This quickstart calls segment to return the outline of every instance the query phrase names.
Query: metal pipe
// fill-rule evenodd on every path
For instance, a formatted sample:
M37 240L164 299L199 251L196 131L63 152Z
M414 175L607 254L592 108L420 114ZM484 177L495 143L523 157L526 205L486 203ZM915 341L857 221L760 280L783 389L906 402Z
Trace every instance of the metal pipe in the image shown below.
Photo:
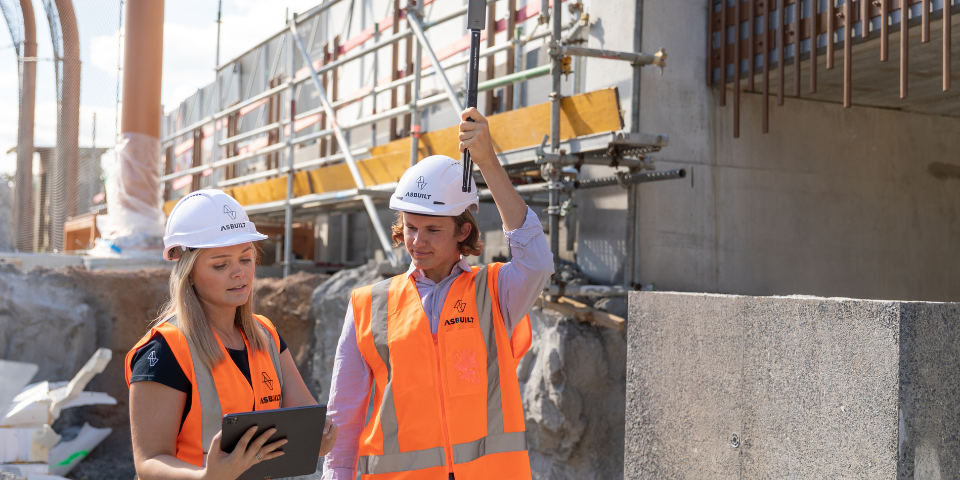
M762 43L763 47L762 60L762 133L768 133L769 129L769 75L770 53L770 40L771 36L770 29L770 10L769 3L774 0L760 0L764 11L763 18L763 34Z
M793 96L800 97L800 72L802 52L801 43L801 32L800 28L801 22L801 10L802 2L795 2L793 8L794 15L793 30L794 37L793 40L794 51L793 66Z
M930 14L931 4L930 0L922 0L921 4L922 12L922 18L921 43L927 43L930 41ZM946 4L950 2L950 0L946 0L944 6L944 21L950 21L949 9L949 5Z
M192 124L173 133L161 138L161 145L182 136L192 134L195 130L204 126L212 121L214 117L208 116Z
M422 48L417 38L414 50L414 59L412 95L411 103L415 105L419 102L420 96L420 85L422 73ZM419 109L414 108L412 114L411 146L410 157L410 165L415 166L419 159L419 142L421 123L421 117ZM408 15L420 15L419 2L408 5Z
M550 131L551 149L553 153L559 153L561 123L561 90L562 56L557 51L552 60L552 91L550 95L551 104ZM548 209L549 223L550 246L554 262L554 279L559 282L559 263L560 259L559 244L560 237L559 232L559 191L555 188L551 188L549 194L549 205ZM554 48L560 47L561 37L561 1L555 0L553 4L552 21L552 38L551 43ZM549 168L547 179L552 186L558 182L560 177L558 168Z
M287 173L289 169L285 166L280 167L234 178L221 182L221 186L227 186L234 185L258 179L271 177ZM337 154L298 163L293 166L293 171L297 172L325 165L338 163L344 159L342 152ZM353 156L359 156L369 153L369 149L362 148L352 150Z
M720 52L720 66L719 70L720 82L720 107L726 106L726 66L727 62L726 55L727 33L727 8L728 0L721 0L720 5L720 44L719 48Z
M785 0L778 0L777 21L775 40L777 51L777 59L778 63L777 68L778 82L777 105L780 106L784 105L785 81L785 54L784 43L786 38L785 31Z
M32 2L28 1L19 1L24 27L22 51L18 48L20 66L20 90L17 141L17 166L15 175L16 185L16 249L21 252L32 252L34 248L34 200L33 179L34 129L36 86L37 45L36 36L36 22Z
M268 98L284 91L295 82L288 81L256 95L218 112L213 115L213 119L220 119L229 115L241 109L259 101Z
M272 131L281 127L281 122L275 122L265 126L224 139L219 142L219 145L223 146L254 136Z
M56 155L52 209L50 247L55 251L63 251L64 232L63 227L66 220L77 214L77 174L79 163L79 122L81 75L80 48L80 38L72 2L68 0L54 0L56 8L63 50L60 62L62 66L58 108ZM159 116L155 121L159 134ZM56 29L55 23L51 21L50 29Z
M853 25L854 27L853 17L852 0L846 0L844 4L844 62L843 85L843 104L844 108L851 108L852 100L852 51ZM865 20L864 26L867 24Z
M449 13L448 14L433 21L424 24L424 30L428 30L433 27L446 22L455 18L462 16L466 14L468 10L468 6L465 6ZM497 0L486 0L486 5L490 5L496 3Z
M881 36L881 62L885 62L888 61L889 55L889 10L890 0L880 0L881 4L880 8L881 14L880 13Z
M748 44L748 90L754 91L755 87L755 57L756 25L755 21L756 11L756 0L748 0L748 7L749 11L748 20L749 37Z
M314 67L307 51L296 29L296 22L290 22L290 31L298 46L305 63L315 84L320 102L324 107L334 129L336 138L342 147L348 167L358 188L364 188L365 184L350 151L350 146L345 137L342 130L337 122L335 112L326 96L325 90ZM399 262L393 252L391 244L384 230L372 200L369 196L363 195L362 200L386 255L393 266L398 266Z
M511 51L506 56L506 75L515 73L517 68L514 51L517 48L514 42L516 25L516 0L507 0L506 35L506 43ZM504 96L504 110L508 111L513 109L513 105L515 92L515 87L512 86L505 89Z
M629 186L627 198L627 237L626 241L627 257L627 261L624 269L623 280L623 284L625 288L629 288L634 282L634 269L636 258L637 244L636 246L637 197L639 196L638 185L634 184Z
M552 66L548 64L508 75L507 75L483 82L478 85L478 91L484 91L519 82L546 75L550 73Z
M440 79L449 100L456 113L463 112L463 106L448 79L438 59L426 38L423 29L420 19L414 15L407 15L406 17L409 25L418 39L420 44L426 52L432 64Z
M952 34L951 29L951 1L947 0L943 7L943 44L942 67L943 91L949 91L951 88L951 52L952 48L951 38Z
M685 178L686 174L685 169L675 169L671 170L647 172L641 172L630 174L586 180L572 182L575 189L584 189L597 188L617 185L621 186L656 181Z
M563 154L544 153L537 156L536 164L553 164L563 166L573 166L587 164L597 165L616 166L630 168L638 168L643 165L640 160L632 158L591 157L583 156L576 154L571 155Z
M909 65L908 61L909 43L909 16L910 10L909 6L906 2L902 2L900 25L900 98L903 99L907 98L908 86L908 69ZM949 16L945 17L944 21L949 21Z
M664 68L667 56L663 49L652 55L644 53L624 52L596 49L573 46L564 46L559 49L561 56L572 55L619 60L627 61L635 65L653 65Z
M860 13L861 25L861 37L865 39L870 37L870 2L866 0L860 0L860 5L861 9Z
M817 1L808 2L810 6L810 13L809 17L810 21L810 85L809 93L814 94L817 90L817 66L819 45L818 42L818 32L819 14L818 10L819 2Z
M612 285L614 286L602 285L549 285L544 288L544 292L552 296L577 296L600 297L611 297L626 296L633 290L625 286Z
M291 265L294 259L292 248L293 226L292 207L294 173L292 168L294 163L294 151L293 142L288 142L288 147L285 153L287 168L287 180L284 211L284 237L283 245L284 251L283 272L283 279L290 275ZM295 87L292 80L294 75L295 61L294 50L288 48L287 71L289 79L287 93L289 104L289 113L288 118L294 118L296 114L296 100ZM305 63L311 63L311 57L304 51ZM294 135L293 125L291 122L290 137ZM281 128L281 142L285 132ZM292 31L288 35L292 35Z
M244 55L255 49L259 48L288 32L288 26L284 28L260 42L256 44L244 52L222 64L218 64L216 68L218 72L225 68L232 67L235 63L240 61ZM298 24L304 23L309 20L314 16L320 14L339 3L342 0L326 0L318 5L298 16L294 21Z
M741 54L740 50L741 26L741 0L735 0L734 19L735 17L734 38L734 89L733 93L734 99L733 117L734 115L733 132L734 138L739 138L740 122L740 99L741 77ZM638 76L639 71L634 74Z
M524 44L522 38L523 27L521 26L516 27L515 35L516 41L514 52L514 61L516 70L523 70L524 68L523 56ZM521 92L518 85L512 86L514 92L512 109L520 109L521 100Z

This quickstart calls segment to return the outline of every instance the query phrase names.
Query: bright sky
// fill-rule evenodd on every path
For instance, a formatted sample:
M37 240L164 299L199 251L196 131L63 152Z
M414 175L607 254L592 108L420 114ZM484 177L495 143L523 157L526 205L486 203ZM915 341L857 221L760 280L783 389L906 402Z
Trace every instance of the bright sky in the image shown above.
M81 38L82 83L80 145L85 148L93 143L93 113L97 115L97 146L113 145L116 120L117 68L119 37L118 27L119 0L85 0L75 2ZM165 10L162 101L165 106L173 106L200 88L212 82L215 59L217 2L213 0L166 0ZM221 62L233 58L284 27L285 11L303 12L318 4L320 0L278 0L267 2L256 0L223 0L223 21L221 35ZM35 133L35 145L40 146L55 146L57 114L52 47L42 1L33 0L37 24L38 58ZM16 53L6 27L0 35L0 174L15 171L15 154L5 154L17 143L18 99L18 74Z

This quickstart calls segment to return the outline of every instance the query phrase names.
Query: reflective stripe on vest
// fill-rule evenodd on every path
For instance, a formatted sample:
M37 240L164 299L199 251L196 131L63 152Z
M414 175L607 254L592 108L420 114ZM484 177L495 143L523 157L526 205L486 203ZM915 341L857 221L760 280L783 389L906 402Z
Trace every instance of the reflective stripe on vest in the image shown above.
M201 403L200 407L202 422L202 447L205 457L208 452L213 438L221 429L223 415L219 397L214 379L211 371L199 358L194 342L188 338L188 344L193 362L194 373L197 382L196 386ZM270 341L268 341L268 351L282 392L283 383L282 372L277 345L273 341L269 331L259 322L255 320L256 324ZM167 323L182 331L175 316L168 318Z
M393 379L388 342L389 292L392 279L388 279L373 285L371 292L371 335L377 351L387 368L388 376L379 413L383 450L383 455L360 455L358 471L363 475L403 472L441 466L445 466L444 447L438 447L401 453L398 438L399 427L393 393ZM504 433L504 420L497 343L493 312L493 304L488 287L488 267L483 267L474 277L479 324L487 352L487 435L474 441L452 445L454 464L468 463L489 454L523 451L527 449L524 431Z

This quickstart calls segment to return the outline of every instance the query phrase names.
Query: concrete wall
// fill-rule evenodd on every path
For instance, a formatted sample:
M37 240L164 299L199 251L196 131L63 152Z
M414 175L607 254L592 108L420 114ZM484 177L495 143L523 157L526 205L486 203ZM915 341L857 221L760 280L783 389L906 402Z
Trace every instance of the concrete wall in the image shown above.
M659 169L687 168L687 179L641 185L640 207L639 276L642 284L656 283L658 289L759 295L800 294L881 299L944 301L960 299L960 258L952 253L960 241L960 184L956 178L933 175L932 163L958 164L960 119L904 113L895 110L859 107L845 110L838 104L788 99L781 108L771 99L770 134L761 134L760 94L742 94L741 139L732 139L732 106L719 107L719 91L705 87L705 32L707 1L643 0L642 50L651 53L664 46L669 57L662 77L655 67L642 70L640 130L670 135L670 146L654 156ZM625 190L613 187L580 195L580 235L576 254L581 267L598 282L620 281L626 255ZM590 45L628 50L633 39L628 2L590 2L591 17ZM609 60L588 59L585 74L588 89L617 84L621 89L625 117L629 123L630 105L626 94L630 69ZM584 172L585 176L609 175L606 170Z
M953 478L960 465L960 446L955 433L960 425L960 382L955 374L960 355L960 304L890 302L808 297L760 297L641 292L631 295L629 319L625 460L625 478Z

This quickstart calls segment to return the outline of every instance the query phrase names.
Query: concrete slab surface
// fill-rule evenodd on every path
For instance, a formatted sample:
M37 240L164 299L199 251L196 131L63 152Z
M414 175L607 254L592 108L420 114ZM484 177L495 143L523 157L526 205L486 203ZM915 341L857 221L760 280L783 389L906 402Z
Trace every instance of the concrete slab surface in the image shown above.
M960 470L960 376L960 304L883 301L809 297L759 297L636 291L630 296L625 455L625 478L955 478Z

